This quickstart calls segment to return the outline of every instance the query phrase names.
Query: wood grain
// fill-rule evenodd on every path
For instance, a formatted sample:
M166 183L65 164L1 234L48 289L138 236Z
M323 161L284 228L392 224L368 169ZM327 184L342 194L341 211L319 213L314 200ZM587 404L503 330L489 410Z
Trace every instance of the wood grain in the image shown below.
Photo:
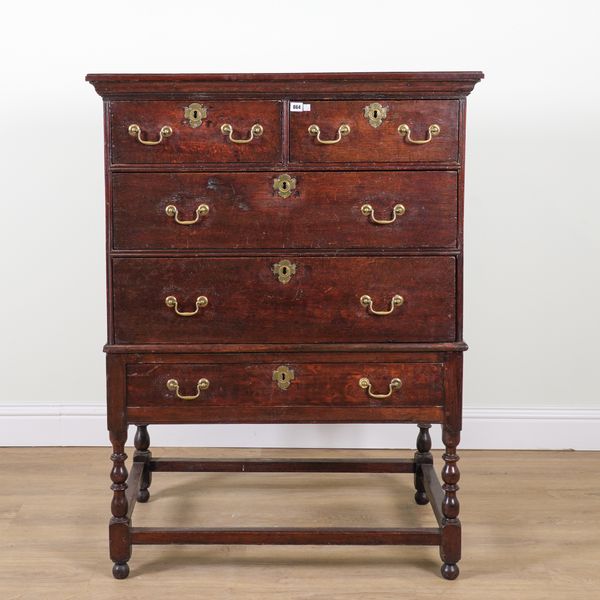
M594 599L600 586L600 532L597 477L600 467L600 453L572 452L463 451L460 458L465 467L461 492L465 548L460 579L449 583L438 576L439 556L436 547L270 546L135 546L128 581L114 581L108 568L106 544L107 448L2 448L0 480L20 484L3 486L0 492L0 595L7 600L42 598L46 600L121 600L124 594L142 598L156 597L156 589L168 589L173 598L196 598L201 581L202 595L213 600L305 600L309 598L348 600L449 597L464 600L490 600ZM327 527L436 527L431 508L418 506L412 501L413 487L410 474L156 473L150 503L135 506L135 526L286 527L322 526ZM169 457L243 458L376 458L411 457L411 451L256 450L248 449L154 448L159 454ZM433 451L438 467L440 454Z
M404 342L453 341L455 334L455 258L449 256L388 258L304 257L285 254L278 258L145 259L114 258L112 263L115 340L119 343L142 343L297 342ZM365 293L373 299L375 310L388 310L393 295L400 294L405 303L388 316L371 315L359 300ZM176 296L181 311L193 311L199 295L208 297L208 305L192 317L181 317L165 305L165 297ZM273 272L273 265L284 258L296 265L296 272L288 283L281 283Z
M112 445L110 550L115 578L128 577L131 542L252 543L431 543L439 545L445 579L456 579L461 551L457 466L462 406L462 245L466 96L483 76L480 72L415 73L95 75L86 77L104 99L108 297L108 428ZM444 518L439 527L327 527L262 529L253 527L132 527L132 507L150 500L150 423L345 423L419 423L420 432L413 476L417 504L442 501L433 510ZM445 447L442 487L427 469L431 462L427 430L430 423L442 423ZM175 398L165 380L177 377L184 395L193 395L199 377L209 377L212 383L197 403ZM278 363L293 367L297 378L283 395L269 376ZM357 382L368 375L376 393L386 393L391 377L402 377L403 387L386 399L369 397ZM298 184L289 198L281 198L273 188L273 177L289 171ZM124 443L129 424L136 424L134 466L128 482ZM388 112L382 125L374 129L364 116L365 105L379 101ZM185 108L193 101L204 104L208 114L196 129L185 120ZM342 122L350 126L350 134L334 144L321 144L307 129L315 122L325 140L332 140ZM209 208L195 226L177 224L165 208L173 204L184 220L192 220L200 202ZM364 293L372 297L375 310L385 311L396 293L405 299L390 315L375 315L359 300ZM208 296L208 305L187 318L164 304L166 296L176 296L180 311L194 311L198 296ZM395 204L404 204L405 212L392 223L377 226L360 207L371 204L374 218L389 219ZM246 139L255 122L264 127L264 134L239 145L220 131L227 122L238 140ZM272 269L282 259L293 261L293 279L280 282ZM290 109L292 99L312 106L299 113ZM433 123L440 127L440 134L422 143ZM152 145L164 125L174 133ZM410 127L412 140L397 131L401 123ZM142 138L132 137L127 130L135 122ZM184 463L191 470L203 463Z
M370 96L385 97L389 95L416 97L423 95L447 97L468 95L476 83L485 77L481 71L457 71L451 72L387 72L301 73L188 74L88 74L86 78L104 98L174 97L201 98L208 94L227 97L255 97L293 95L293 99L304 99L308 93L313 97L328 97L332 94L356 96Z
M110 144L112 164L161 163L165 164L190 162L209 163L231 162L240 163L272 163L281 161L282 130L281 119L282 103L269 101L203 102L207 108L207 117L198 128L192 128L184 117L185 108L191 102L179 101L164 102L154 101L150 102L111 102L110 107ZM128 133L128 127L133 123L141 126L143 140L156 140L161 127L168 125L173 129L173 134L158 145L152 146L143 145ZM263 134L246 144L232 143L221 131L221 125L228 123L234 128L234 138L248 139L252 125L258 123L264 128Z
M290 163L324 163L385 162L458 161L458 102L435 100L384 101L388 111L387 117L378 128L373 128L364 116L364 108L369 101L321 101L311 102L311 111L290 113ZM419 141L427 138L428 127L432 124L438 124L442 131L427 144L411 144L396 130L401 123L409 125L413 139ZM334 140L341 124L348 124L352 130L336 144L320 144L307 130L312 123L318 125L324 140Z
M294 373L288 389L281 389L273 379L272 374L282 363L258 362L231 364L191 363L161 365L153 364L132 364L127 368L127 384L128 406L172 406L184 411L195 404L205 407L253 406L258 407L295 406L311 406L323 410L330 407L374 407L438 406L443 403L443 365L438 363L387 363L381 362L348 364L314 363L298 363L286 360L285 365ZM196 383L202 378L209 379L210 387L201 391L197 401L182 400L166 387L166 382L173 378L179 382L181 395L196 395ZM390 380L400 377L402 386L385 399L373 399L358 383L362 377L368 377L372 384L374 393L384 394L388 392Z
M273 185L277 172L249 173L113 173L112 178L112 211L113 245L115 250L272 249L295 248L302 249L457 248L457 174L453 172L430 171L418 172L301 172L290 170L288 174L296 180L296 187L289 198L279 196ZM371 204L378 219L392 219L394 206L400 202L406 211L391 225L377 225L361 212L362 205ZM176 206L180 220L194 220L199 204L207 204L210 212L193 225L179 225L164 212L167 206Z

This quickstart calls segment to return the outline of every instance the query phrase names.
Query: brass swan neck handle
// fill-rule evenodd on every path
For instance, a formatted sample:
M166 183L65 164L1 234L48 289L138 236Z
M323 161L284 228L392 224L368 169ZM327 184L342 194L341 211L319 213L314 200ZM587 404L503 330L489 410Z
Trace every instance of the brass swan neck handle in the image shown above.
M404 215L406 211L405 207L401 204L395 204L392 210L392 215L393 215L391 219L379 219L375 217L374 212L373 206L369 204L365 204L361 206L361 211L363 215L370 217L370 221L374 224L379 225L384 225L391 224L395 222L397 217Z
M411 138L411 131L410 127L406 124L401 124L398 128L398 133L405 138L408 143L419 145L426 144L432 141L433 138L441 133L441 129L439 125L435 124L431 124L428 128L428 137L423 140L415 140Z
M174 296L166 296L165 301L166 307L173 308L175 312L178 316L185 317L190 317L195 315L199 312L200 308L205 308L208 304L208 300L206 296L198 296L196 300L196 309L193 311L187 312L179 310L177 298Z
M252 141L255 137L259 137L263 134L264 130L263 126L258 123L253 124L250 130L250 136L244 139L234 138L233 135L234 130L232 124L226 123L221 126L221 133L228 136L229 141L233 143L240 144L246 144Z
M209 206L205 204L200 204L195 211L196 215L195 219L191 220L183 220L179 219L179 213L177 208L173 205L168 205L165 209L166 214L170 217L174 218L175 222L180 225L192 225L198 222L201 217L207 215L209 212Z
M315 136L318 143L327 145L330 144L335 144L341 141L342 137L346 136L350 133L351 129L348 124L341 124L337 131L337 137L331 140L324 140L320 138L321 131L318 125L312 124L308 127L308 131L311 136Z
M400 378L392 378L389 384L388 392L383 394L377 394L372 391L372 385L370 381L367 377L363 377L359 380L358 384L360 388L367 390L368 395L372 398L377 399L385 399L390 397L394 391L399 390L402 385L402 382Z
M184 400L193 400L198 399L202 391L207 390L210 384L209 380L205 378L200 378L197 383L197 393L194 395L182 395L179 390L179 384L178 380L174 379L169 379L166 384L167 389L170 391L175 392L177 398Z
M169 125L162 126L159 132L159 140L146 140L142 139L141 134L141 127L137 124L131 124L128 128L128 132L130 136L137 138L138 142L144 145L153 146L160 144L164 139L170 137L173 133L172 129Z
M369 313L374 315L383 316L393 313L396 307L400 307L404 303L404 299L401 295L396 294L392 298L390 302L390 308L387 310L375 310L373 307L373 300L369 295L365 295L361 296L360 301L361 305L367 307Z

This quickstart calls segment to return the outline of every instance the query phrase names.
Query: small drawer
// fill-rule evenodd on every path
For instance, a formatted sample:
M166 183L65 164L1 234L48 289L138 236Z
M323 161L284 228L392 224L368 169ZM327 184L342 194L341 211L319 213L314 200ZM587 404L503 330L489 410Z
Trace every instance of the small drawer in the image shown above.
M241 101L215 100L198 102L186 101L116 101L110 103L110 139L111 161L112 165L127 164L236 163L277 163L281 161L282 136L282 103L278 101Z
M180 362L169 364L132 364L127 366L127 403L129 407L180 407L180 411L236 407L271 410L283 407L348 408L385 408L439 406L443 405L443 363L396 362L327 363L301 362L292 356L288 362L247 362L216 364L204 364Z
M316 257L285 255L239 258L112 258L113 317L115 342L127 344L271 343L380 342L435 342L454 341L456 328L456 264L453 256L405 257Z
M300 172L290 171L285 173L116 173L112 175L113 248L117 250L175 249L239 249L428 248L455 248L457 244L457 173L449 171Z
M290 163L353 163L458 162L458 100L426 100L378 101L379 108L373 110L374 101L310 101L310 111L290 112ZM380 119L372 118L374 112Z

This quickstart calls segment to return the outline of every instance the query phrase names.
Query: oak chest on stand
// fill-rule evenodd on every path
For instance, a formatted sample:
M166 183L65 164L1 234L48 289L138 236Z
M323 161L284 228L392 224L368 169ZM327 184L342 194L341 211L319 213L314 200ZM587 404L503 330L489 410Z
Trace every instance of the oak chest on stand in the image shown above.
M223 75L87 75L104 101L108 298L108 425L113 451L110 551L115 578L127 578L132 544L407 544L440 546L443 577L456 579L461 549L457 467L462 407L462 241L466 97L483 75L478 72L386 73ZM413 473L417 504L431 504L438 528L145 528L132 525L134 503L148 501L152 474L161 471L287 471ZM148 425L164 423L414 423L419 429L414 459L258 460L163 459L151 456ZM429 430L431 423L442 423L444 450L441 486L434 471ZM128 472L125 451L128 424L137 425L133 462Z

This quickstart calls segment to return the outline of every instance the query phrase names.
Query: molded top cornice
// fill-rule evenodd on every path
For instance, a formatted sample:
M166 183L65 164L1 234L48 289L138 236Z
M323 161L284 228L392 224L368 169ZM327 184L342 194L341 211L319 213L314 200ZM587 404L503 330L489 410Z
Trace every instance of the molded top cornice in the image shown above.
M467 72L399 72L337 73L194 74L88 74L86 78L103 98L155 96L208 95L232 95L254 97L309 95L313 97L325 97L329 95L366 96L371 94L397 96L438 96L442 97L465 96L471 92L476 83L484 77L481 71Z

